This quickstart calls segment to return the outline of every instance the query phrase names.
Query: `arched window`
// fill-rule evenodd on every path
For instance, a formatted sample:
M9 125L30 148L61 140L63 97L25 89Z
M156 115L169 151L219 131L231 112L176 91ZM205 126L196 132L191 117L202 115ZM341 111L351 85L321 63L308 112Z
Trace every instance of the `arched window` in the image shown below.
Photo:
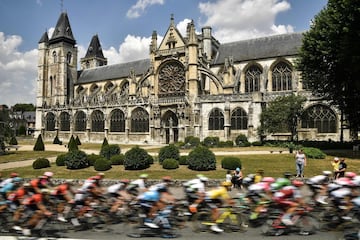
M144 109L140 108L136 108L132 113L131 118L131 132L148 132L149 130L149 115Z
M67 53L67 57L66 60L67 58L67 63L70 64L71 64L72 58L72 53L70 52Z
M125 116L122 110L116 109L111 112L110 125L110 132L125 132Z
M220 109L216 108L217 109L212 110L209 117L209 121L208 130L223 130L224 128L224 116Z
M48 114L47 112L46 119L46 131L54 131L55 129L55 116L54 114L49 112Z
M254 66L250 66L246 71L245 76L245 92L258 92L260 89L260 77L262 72L260 68L258 66L252 65Z
M53 51L52 56L53 54L53 63L56 63L57 61L57 55L56 51Z
M91 115L91 131L94 132L104 132L104 113L99 110L95 110Z
M291 67L287 64L283 62L280 62L273 68L272 73L272 91L283 91L292 90L292 71Z
M337 131L337 126L336 121L337 119L335 114L329 107L322 105L315 105L306 109L301 118L301 127L304 128L317 128L318 133L336 133Z
M240 130L247 129L248 125L248 117L245 111L241 108L236 108L233 112L231 116L231 129L236 130Z
M60 131L70 131L70 117L69 113L65 112L62 112L60 115Z
M82 111L80 111L75 114L75 131L85 131L86 129L86 114Z

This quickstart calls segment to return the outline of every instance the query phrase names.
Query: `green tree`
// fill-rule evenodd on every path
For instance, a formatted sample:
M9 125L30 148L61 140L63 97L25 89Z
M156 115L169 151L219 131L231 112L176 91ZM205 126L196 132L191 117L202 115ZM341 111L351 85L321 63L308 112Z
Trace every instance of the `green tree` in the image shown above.
M35 106L33 104L19 103L17 104L15 104L12 108L13 111L16 112L34 111L36 110Z
M360 83L359 79L360 73L360 46L359 42L360 36L360 1L346 0L329 0L327 5L314 19L309 31L304 34L303 43L298 56L297 67L301 74L304 85L315 94L321 96L333 104L338 106L346 118L354 138L357 138L357 134L360 126L360 104Z
M78 147L78 146L72 134L68 144L68 151L71 152L69 151L74 151L79 150Z
M259 131L261 135L268 133L285 132L291 132L291 141L297 138L297 127L299 118L301 115L306 98L301 96L297 96L292 94L293 95L283 96L279 97L272 101L268 103L267 107L263 110L260 117L261 125Z
M45 147L43 142L41 134L39 134L36 142L33 149L35 151L45 151Z

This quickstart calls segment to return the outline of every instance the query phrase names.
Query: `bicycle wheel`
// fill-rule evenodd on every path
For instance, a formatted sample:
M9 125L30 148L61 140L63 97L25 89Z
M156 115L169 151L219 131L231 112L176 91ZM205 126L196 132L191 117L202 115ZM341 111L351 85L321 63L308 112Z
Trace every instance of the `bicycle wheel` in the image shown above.
M314 217L309 215L304 215L299 218L295 226L299 228L299 234L304 235L314 234L319 228L319 224L318 220Z
M208 230L209 226L213 225L213 222L211 216L211 212L199 212L195 214L194 214L192 218L192 230L195 232L204 232Z

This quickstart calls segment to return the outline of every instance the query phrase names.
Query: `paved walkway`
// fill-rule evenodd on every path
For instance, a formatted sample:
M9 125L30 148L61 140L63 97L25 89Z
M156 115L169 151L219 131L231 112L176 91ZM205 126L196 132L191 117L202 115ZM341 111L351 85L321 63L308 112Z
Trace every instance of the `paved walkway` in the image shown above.
M214 154L216 155L220 155L224 156L229 155L241 155L262 154L280 154L279 151L270 152L269 150L253 151L242 151L235 148L230 151L215 151ZM35 159L19 161L4 163L0 164L0 171L3 170L12 168L23 167L32 165L32 164ZM45 151L51 151L66 152L69 150L64 146L66 145L49 144L45 144ZM33 151L33 145L19 145L18 151ZM82 149L85 153L90 154L95 153L93 154L98 154L99 150ZM147 145L145 146L141 146L142 148L147 149L159 148L159 146L153 145ZM49 157L49 162L55 162L56 157ZM131 148L123 148L120 150L124 153ZM155 156L159 153L149 153L153 156ZM282 153L290 153L287 151L282 151ZM187 153L181 153L181 155L187 155ZM16 150L11 150L14 151Z

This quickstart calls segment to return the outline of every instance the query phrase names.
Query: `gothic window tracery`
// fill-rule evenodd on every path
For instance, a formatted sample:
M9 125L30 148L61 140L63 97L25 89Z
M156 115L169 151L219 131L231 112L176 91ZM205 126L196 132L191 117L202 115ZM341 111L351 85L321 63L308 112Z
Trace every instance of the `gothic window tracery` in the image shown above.
M70 131L70 117L69 113L65 112L62 112L60 115L60 131Z
M258 66L252 65L254 66L250 66L246 71L245 76L245 92L258 92L260 89L260 77L262 72L260 68Z
M116 109L111 112L110 125L110 132L125 132L125 116L123 112L124 111L118 110L120 109Z
M46 131L54 131L55 129L55 121L56 123L55 115L53 113L49 112L48 114L47 112L46 119Z
M75 131L85 131L86 129L86 114L82 111L78 111L75 115Z
M292 70L290 66L286 63L284 62L280 62L273 68L272 73L272 91L285 91L292 90Z
M136 108L132 113L131 118L131 132L148 132L149 130L149 115L144 109L140 108Z
M94 132L103 132L104 130L104 122L105 124L104 117L104 113L99 110L95 110L91 115L91 131Z
M247 129L248 125L248 117L246 112L241 108L236 108L233 112L231 116L231 129L234 130L242 130Z
M329 107L322 105L315 105L305 110L301 117L301 127L304 128L316 128L318 132L319 133L336 133L337 125L336 123L337 119L335 114Z
M211 111L209 118L208 130L223 130L224 128L224 116L221 110L217 108L216 108Z
M176 96L181 96L185 94L185 72L184 68L182 64L178 62L173 61L171 62L166 64L160 69L159 74L159 97Z

